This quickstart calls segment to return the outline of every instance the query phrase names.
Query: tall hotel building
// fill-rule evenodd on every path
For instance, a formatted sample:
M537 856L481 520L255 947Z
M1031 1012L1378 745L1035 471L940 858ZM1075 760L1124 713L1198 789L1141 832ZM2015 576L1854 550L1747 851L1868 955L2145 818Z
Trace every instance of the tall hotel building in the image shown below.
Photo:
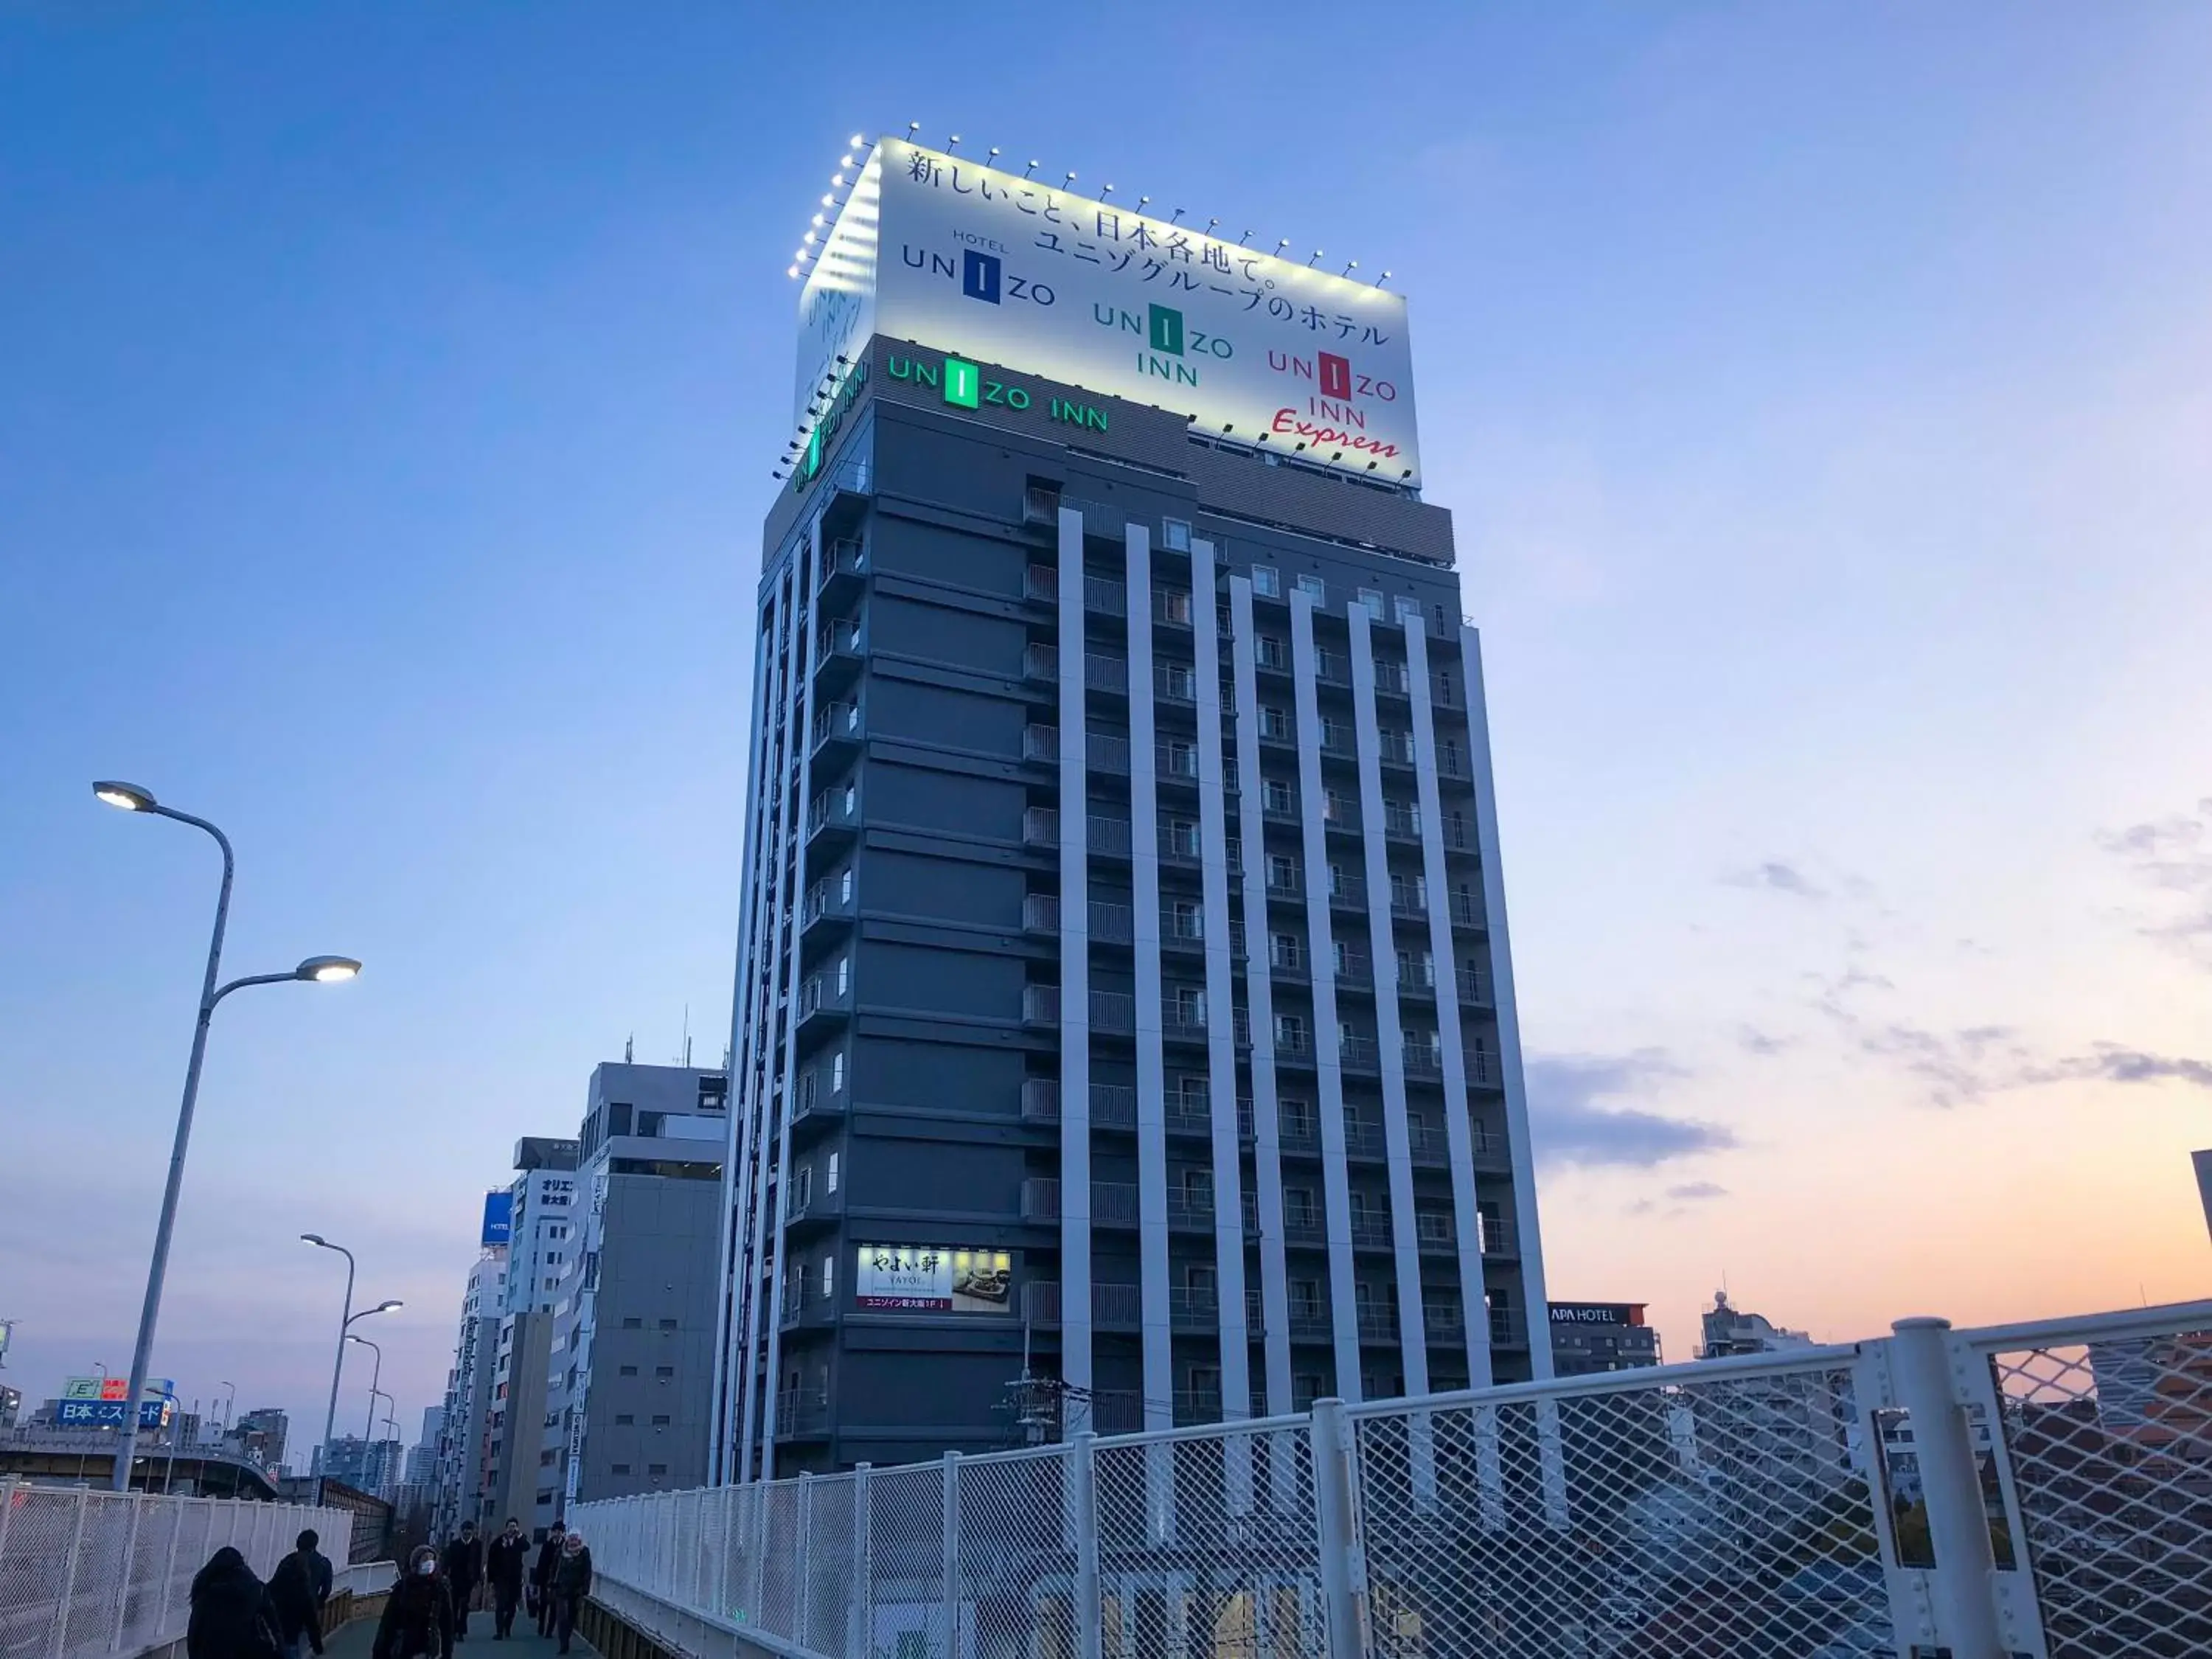
M729 1208L714 1471L726 1481L988 1449L1086 1427L1107 1434L1551 1375L1543 1285L1477 635L1462 618L1449 514L1419 498L1402 301L1365 285L1261 258L891 139L873 147L805 284L795 455L766 525L758 602L745 897L732 1039Z

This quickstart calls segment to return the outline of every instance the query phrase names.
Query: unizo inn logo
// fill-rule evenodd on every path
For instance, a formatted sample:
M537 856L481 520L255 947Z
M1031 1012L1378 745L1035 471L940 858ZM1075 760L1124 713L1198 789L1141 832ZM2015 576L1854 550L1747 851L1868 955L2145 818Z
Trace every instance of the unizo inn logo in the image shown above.
M1050 285L1008 271L1000 253L976 248L962 249L957 265L947 256L902 244L902 259L908 267L957 283L963 296L995 306L1015 301L1048 308L1055 303L1056 295ZM999 243L988 243L989 248L999 248Z

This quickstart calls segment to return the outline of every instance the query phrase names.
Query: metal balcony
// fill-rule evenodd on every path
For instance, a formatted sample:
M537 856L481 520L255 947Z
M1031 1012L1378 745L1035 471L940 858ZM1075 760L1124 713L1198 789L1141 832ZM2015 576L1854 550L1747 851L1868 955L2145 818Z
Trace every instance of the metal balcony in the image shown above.
M852 1013L851 983L838 984L836 975L825 971L811 976L802 983L798 1015L799 1024L803 1030L810 1023L842 1024Z
M1029 894L1024 899L1024 927L1025 932L1047 935L1056 935L1060 929L1060 901L1055 894Z
M1133 912L1130 906L1101 900L1090 900L1086 906L1089 937L1095 942L1120 945L1133 943Z
M1024 1180L1022 1186L1020 1214L1024 1222L1056 1222L1060 1217L1060 1182L1056 1179L1047 1177L1030 1177Z
M810 805L805 822L809 842L821 837L848 838L858 830L859 815L856 793L841 788L824 791L815 797Z
M859 676L864 656L861 624L857 618L847 617L832 621L817 629L815 639L815 690L817 699L843 688Z
M1174 1397L1174 1422L1177 1427L1209 1425L1223 1421L1222 1395L1218 1389L1209 1390L1177 1389Z
M1404 842L1417 842L1422 838L1419 816L1412 808L1395 804L1386 804L1384 814L1384 830L1387 837Z
M1127 820L1092 814L1086 820L1086 847L1092 853L1112 857L1128 858L1131 849L1131 825Z
M820 580L817 585L817 604L823 608L842 609L844 600L858 594L865 582L868 565L863 544L857 540L834 541L824 551Z
M1218 1330L1221 1309L1216 1291L1180 1285L1170 1289L1170 1310L1171 1328L1179 1331L1209 1334Z
M1356 1321L1358 1337L1362 1342L1395 1345L1400 1341L1399 1317L1396 1310L1373 1304L1361 1304L1356 1307Z
M1091 1314L1094 1328L1117 1331L1134 1331L1141 1329L1143 1320L1142 1289L1139 1285L1093 1282L1091 1288Z
M1438 1080L1442 1076L1442 1051L1440 1047L1426 1043L1407 1043L1403 1051L1404 1075L1412 1079Z
M1034 848L1057 848L1060 838L1059 814L1056 809L1043 807L1029 807L1024 810L1023 820L1023 840L1025 845Z
M1528 1341L1525 1317L1519 1310L1489 1309L1488 1313L1491 1346L1494 1348L1528 1348Z
M1513 1221L1478 1212L1478 1234L1481 1252L1486 1256L1518 1257L1517 1228Z
M1059 678L1059 661L1057 649L1050 644L1032 642L1025 646L1024 656L1024 677L1029 680L1040 683L1056 683Z
M1055 726L1032 724L1024 727L1022 757L1026 763L1056 763L1060 757L1059 729Z
M1456 1254L1456 1240L1449 1218L1431 1212L1422 1212L1416 1216L1416 1243L1419 1253L1449 1257Z
M1332 875L1329 885L1329 901L1332 908L1353 911L1364 910L1367 903L1367 890L1364 879L1354 875Z
M1024 596L1026 599L1049 604L1056 603L1058 596L1058 572L1053 566L1031 563L1024 571Z
M817 709L811 726L811 741L816 765L855 754L865 735L860 708L857 704L838 702Z
M1468 1084L1472 1088L1480 1088L1489 1091L1502 1091L1504 1085L1502 1063L1496 1054L1483 1048L1476 1048L1468 1054L1465 1060Z
M1131 771L1131 745L1127 735L1088 730L1085 734L1085 765L1088 771L1109 775L1128 776Z
M1134 1227L1139 1224L1140 1214L1138 1187L1132 1183L1094 1182L1091 1189L1092 1221L1098 1224Z
M1089 1087L1090 1121L1093 1127L1122 1130L1133 1129L1136 1122L1136 1092L1133 1085L1093 1083Z
M829 1393L822 1389L780 1392L776 1398L776 1437L779 1442L828 1438L830 1428L831 1406Z
M1129 994L1092 989L1089 995L1090 1024L1094 1032L1127 1034L1134 1032L1134 997Z
M801 908L801 931L811 931L819 927L826 931L852 921L856 907L855 901L845 894L845 872L840 872L814 883L805 895Z
M1195 784L1199 779L1199 753L1195 747L1186 744L1155 742L1155 769L1157 778L1162 781Z
M1127 610L1127 586L1121 581L1086 574L1084 578L1085 610L1092 613L1116 617L1125 617Z
M1455 892L1449 896L1449 912L1451 923L1455 928L1480 932L1486 927L1480 899L1474 893Z
M1362 1036L1350 1036L1340 1037L1339 1056L1341 1067L1346 1070L1372 1073L1379 1069L1378 1047L1375 1039Z
M1122 696L1127 696L1128 685L1127 663L1125 658L1097 653L1086 653L1085 659L1085 683L1087 689Z
M1393 1230L1388 1217L1355 1213L1350 1220L1351 1242L1355 1249L1378 1251L1394 1249Z
M1208 1190L1175 1188L1167 1193L1167 1218L1170 1230L1211 1231L1214 1227L1215 1207L1212 1192Z
M1060 1083L1053 1079L1027 1079L1023 1084L1021 1096L1021 1117L1025 1123L1038 1125L1058 1124L1060 1119Z
M1025 1025L1058 1027L1060 1017L1060 988L1057 986L1030 986L1024 988L1023 1022Z
M1160 663L1154 665L1154 695L1161 702L1190 704L1196 701L1196 676L1192 669L1181 664Z

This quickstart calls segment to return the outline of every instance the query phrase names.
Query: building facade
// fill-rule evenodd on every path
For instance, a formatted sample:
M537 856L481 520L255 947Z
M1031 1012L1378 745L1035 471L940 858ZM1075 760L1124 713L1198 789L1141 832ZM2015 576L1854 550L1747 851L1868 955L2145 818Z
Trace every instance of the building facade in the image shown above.
M441 1429L432 1522L435 1536L451 1537L463 1521L479 1519L480 1498L487 1485L489 1461L489 1424L495 1355L505 1294L507 1245L486 1246L468 1273L454 1358L441 1409Z
M1197 433L1184 416L878 337L846 371L819 441L768 520L758 610L746 890L732 1042L730 1222L716 1463L719 1479L908 1460L1089 1426L1104 1432L1293 1411L1326 1395L1360 1400L1551 1374L1542 1282L1476 633L1462 622L1449 515L1407 491Z
M593 1071L580 1144L578 1247L562 1279L547 1323L544 1365L550 1377L531 1499L543 1525L570 1503L705 1485L714 1383L727 1111L726 1073L705 1068L606 1063Z
M1595 1375L1626 1369L1656 1366L1662 1360L1657 1332L1646 1322L1644 1304L1551 1303L1547 1308L1555 1376L1563 1376Z

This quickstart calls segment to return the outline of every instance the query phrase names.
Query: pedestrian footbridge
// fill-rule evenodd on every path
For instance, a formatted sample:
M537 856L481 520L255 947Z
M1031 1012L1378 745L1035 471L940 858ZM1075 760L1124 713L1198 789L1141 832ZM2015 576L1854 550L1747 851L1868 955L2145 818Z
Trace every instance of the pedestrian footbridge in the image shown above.
M1958 1659L2212 1656L2212 1301L1966 1331L1923 1318L1869 1341L1368 1405L1324 1401L1302 1415L760 1483L577 1505L569 1518L590 1540L599 1577L581 1634L612 1659L1871 1659L1946 1649ZM216 1547L234 1541L264 1574L304 1524L340 1556L350 1517L283 1504L117 1494L0 1483L0 1659L152 1654L179 1643L190 1576ZM388 1565L347 1586L365 1598L390 1583ZM366 1634L350 1629L333 1653L358 1659Z

